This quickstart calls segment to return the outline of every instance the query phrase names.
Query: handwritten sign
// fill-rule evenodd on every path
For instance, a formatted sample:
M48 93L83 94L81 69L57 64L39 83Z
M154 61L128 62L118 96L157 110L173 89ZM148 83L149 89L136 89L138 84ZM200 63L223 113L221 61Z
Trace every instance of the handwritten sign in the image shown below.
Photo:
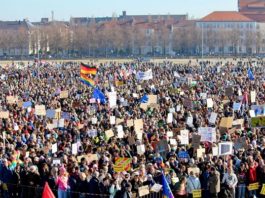
M201 189L197 189L199 190L193 190L192 193L193 198L201 198L202 197L202 193Z
M250 191L254 190L258 190L259 188L259 183L257 182L255 183L249 184L248 189Z
M9 112L7 111L0 111L0 118L8 119L9 117Z
M68 91L66 89L65 91L61 91L60 93L60 97L61 99L68 98Z
M35 114L41 116L46 116L46 110L45 105L36 105L35 108Z

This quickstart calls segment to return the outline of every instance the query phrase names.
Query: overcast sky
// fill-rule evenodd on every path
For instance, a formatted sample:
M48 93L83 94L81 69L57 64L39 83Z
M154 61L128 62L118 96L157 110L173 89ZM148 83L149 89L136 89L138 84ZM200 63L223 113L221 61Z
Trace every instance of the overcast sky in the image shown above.
M56 20L69 20L71 16L74 17L85 17L112 16L115 12L119 17L124 9L126 10L128 15L147 14L187 14L191 17L198 18L202 17L213 11L229 11L231 10L238 11L237 4L238 0L94 0L23 0L2 0L1 5L0 20L20 20L27 18L31 21L39 21L43 17L51 18L51 11L54 11L54 16Z

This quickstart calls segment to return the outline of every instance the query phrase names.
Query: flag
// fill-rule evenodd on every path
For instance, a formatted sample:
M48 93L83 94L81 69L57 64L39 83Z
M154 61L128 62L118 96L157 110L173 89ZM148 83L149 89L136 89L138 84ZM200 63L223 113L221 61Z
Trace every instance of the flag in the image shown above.
M46 181L44 188L42 196L42 198L56 198L54 195L47 182Z
M83 74L81 74L80 78L81 82L82 82L87 85L93 87L94 87L95 83L94 80Z
M95 88L93 94L93 96L92 97L100 101L100 103L101 103L105 104L106 102L106 98L103 93L99 90Z
M247 72L248 73L248 77L252 82L254 80L254 76L250 68L249 68Z
M145 72L138 71L136 75L136 79L139 80L149 80L153 78L152 71L151 69Z
M97 68L96 67L92 67L87 65L83 63L81 63L80 68L80 73L83 74L89 74L96 75L97 71Z
M140 103L147 103L149 99L147 95L145 95L140 99Z
M162 193L164 198L174 198L174 196L170 188L166 178L164 174L162 176L162 183L163 189L163 193Z

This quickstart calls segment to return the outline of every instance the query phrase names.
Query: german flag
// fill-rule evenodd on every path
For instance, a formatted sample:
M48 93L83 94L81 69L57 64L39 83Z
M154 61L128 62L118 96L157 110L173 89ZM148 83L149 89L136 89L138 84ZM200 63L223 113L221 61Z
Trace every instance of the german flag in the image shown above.
M82 82L87 85L93 87L95 86L95 84L94 80L85 75L81 73L80 78L81 82Z
M81 63L80 68L80 73L83 74L89 74L96 75L97 71L97 68L96 67L92 67L87 65L83 63Z

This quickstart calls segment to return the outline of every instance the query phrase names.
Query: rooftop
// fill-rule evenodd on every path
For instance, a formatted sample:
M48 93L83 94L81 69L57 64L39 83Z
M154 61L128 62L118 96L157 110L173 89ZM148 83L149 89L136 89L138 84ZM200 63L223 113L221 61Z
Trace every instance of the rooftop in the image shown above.
M238 12L234 11L217 11L213 12L201 19L201 21L208 22L254 22L253 20L242 14Z

